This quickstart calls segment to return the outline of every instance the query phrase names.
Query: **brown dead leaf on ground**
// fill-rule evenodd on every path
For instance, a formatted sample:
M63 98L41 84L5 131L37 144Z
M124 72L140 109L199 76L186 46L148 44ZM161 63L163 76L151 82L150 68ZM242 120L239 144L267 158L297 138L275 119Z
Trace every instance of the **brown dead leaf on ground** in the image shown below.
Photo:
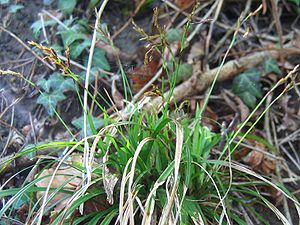
M205 51L205 41L204 39L200 39L200 41L195 42L191 47L190 51L187 57L187 63L192 64L201 60L201 59L204 55Z
M145 58L144 63L143 65L132 70L128 72L128 75L132 82L132 91L137 92L141 89L151 80L158 70L160 64L160 60L161 58L159 54L159 53L154 50L151 51L145 54Z
M117 88L116 84L116 80L114 79L113 79L111 88L111 92L112 98L114 102L116 107L119 109L123 109L124 105L124 98L122 94L121 94Z
M267 150L264 144L261 143L256 141L251 141L255 148L260 150L261 151L254 150L250 151L250 153L246 155L243 159L244 162L251 166L251 168L255 171L261 172L267 175L273 174L275 171L276 167L275 160L269 159L265 153Z
M228 106L235 112L239 113L240 115L241 121L245 121L246 119L249 115L249 109L239 97L235 95L230 91L225 89L223 89L221 95L224 99Z
M54 177L53 182L50 184L51 179L53 174L55 170L55 168L51 168L43 170L39 177L40 178L44 177L44 179L42 179L36 183L37 188L38 187L48 187L49 184L51 189L52 188L61 188L63 185L63 189L68 190L75 190L80 184L82 180L81 175L82 177L82 172L77 169L73 167L68 165L59 169ZM51 205L54 204L62 199L66 198L65 199L57 204L53 210L58 211L65 207L67 202L71 196L65 193L59 192L50 200L51 201L47 204ZM76 155L72 155L72 158L70 162L67 162L71 165L75 163L80 163L81 161L81 156ZM39 199L44 196L44 192L42 190L41 192L37 192L37 199ZM73 177L69 182L66 181ZM49 192L49 196L51 193L53 192Z
M284 197L283 193L277 189L273 188L275 187L269 186L262 186L258 187L258 188L261 194L266 195L266 196L271 198L271 200L275 202L275 206L277 207L281 205L282 205L283 201L283 197Z
M61 11L53 10L48 10L47 12L51 14L53 17L59 19L57 20L62 20L64 16L64 15ZM43 17L45 21L53 20L54 19L45 13L43 13Z
M282 117L282 122L277 128L277 132L279 132L283 130L291 131L291 132L295 131L300 128L299 127L300 123L299 120L295 119L291 114L287 113L285 113L283 119Z
M35 184L38 187L42 187L46 188L50 184L50 189L51 188L61 188L63 185L63 190L75 191L82 182L82 172L75 168L71 166L72 164L81 163L82 159L82 155L77 155L73 154L71 160L67 163L70 164L58 170L51 185L50 180L55 170L55 167L43 170L39 177L46 177ZM54 220L61 210L68 206L70 199L72 195L60 192L57 192L53 198L49 201L48 205L56 204L54 208L50 213L50 219ZM90 200L85 203L84 212L87 213L91 213L96 211L100 212L105 210L109 208L110 206L106 199L106 195L102 194ZM38 200L44 196L44 192L42 191L36 194ZM54 192L50 191L48 197ZM71 180L68 182L66 181Z
M185 10L193 6L196 2L196 0L175 0L175 3L177 6L178 7L182 10Z

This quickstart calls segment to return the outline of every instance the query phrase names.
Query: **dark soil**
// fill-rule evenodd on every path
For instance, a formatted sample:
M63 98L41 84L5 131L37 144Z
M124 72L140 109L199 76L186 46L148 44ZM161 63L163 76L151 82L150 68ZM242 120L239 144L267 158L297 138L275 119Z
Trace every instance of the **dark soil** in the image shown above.
M0 94L1 107L0 111L2 111L18 99L20 100L17 104L13 104L13 107L9 107L7 112L3 116L2 121L4 121L8 124L0 124L0 137L2 137L2 141L0 145L1 150L4 146L9 130L9 123L13 118L13 127L20 131L20 129L30 122L30 114L34 117L36 107L36 101L34 97L34 89L23 80L9 76L9 77L0 77L0 84L1 96ZM40 65L32 54L25 49L15 38L0 29L0 68L4 70L11 70L20 72L28 78L32 75L32 81L34 82L41 78L47 71L45 67ZM24 8L13 14L8 13L8 9L0 5L0 13L1 25L14 34L28 46L27 42L32 40L32 33L30 27L33 22L38 18L37 12L39 12L43 6L40 0L33 1L24 1ZM12 119L12 111L14 108L14 116Z

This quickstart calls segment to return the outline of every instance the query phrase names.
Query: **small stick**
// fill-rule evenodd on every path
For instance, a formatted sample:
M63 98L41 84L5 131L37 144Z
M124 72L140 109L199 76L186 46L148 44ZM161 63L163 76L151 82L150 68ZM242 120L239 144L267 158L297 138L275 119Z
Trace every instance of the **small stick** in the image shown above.
M41 19L42 27L43 34L45 38L46 43L49 44L49 39L48 41L47 33L45 27L45 23L44 19L43 14L39 13L40 19Z
M66 30L70 30L70 28L68 27L56 17L46 10L43 9L42 12L44 13L54 20L60 25L66 29Z
M209 30L207 36L206 40L205 49L206 54L204 55L208 55L209 53L210 40L211 40L212 33L214 26L214 25L218 18L221 11L221 10L224 0L219 0L218 3L214 17L211 23L210 24Z
M280 49L280 54L279 58L281 63L283 64L284 63L283 46L283 34L282 29L278 12L277 2L275 0L271 0L272 10L273 16L275 20L276 29L278 34Z

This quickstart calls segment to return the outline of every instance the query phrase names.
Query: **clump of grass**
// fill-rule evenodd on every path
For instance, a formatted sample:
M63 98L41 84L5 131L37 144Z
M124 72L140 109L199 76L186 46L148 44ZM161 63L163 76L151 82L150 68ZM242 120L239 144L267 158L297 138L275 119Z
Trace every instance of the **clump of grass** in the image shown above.
M221 134L214 133L201 125L202 114L204 109L197 107L194 118L190 118L187 114L182 114L181 108L170 109L171 99L171 93L165 101L165 107L158 113L150 113L142 109L144 104L138 101L128 113L129 105L122 113L128 114L116 118L111 117L101 108L104 113L104 126L99 132L94 129L94 135L90 136L78 141L53 142L28 147L14 156L17 158L47 148L52 148L54 152L63 149L67 150L61 159L50 157L39 161L37 166L44 169L32 180L24 182L23 187L4 190L5 184L1 187L0 197L4 198L10 196L9 200L4 203L0 213L0 217L8 221L13 221L12 214L17 204L21 200L30 206L26 222L34 224L42 224L51 212L55 212L48 223L55 224L157 224L250 224L252 220L268 223L255 209L254 204L258 203L269 210L273 211L284 224L289 224L288 219L265 197L259 192L259 186L267 186L276 189L293 202L298 210L300 204L285 188L281 187L268 179L231 160L231 156L238 145L232 147L232 143L247 122L246 120L236 133L227 133L225 147L220 149ZM65 74L70 76L78 83L77 77L70 69L67 62L62 61L53 50L34 43L35 46L43 50L52 61L59 65ZM68 165L80 172L82 176L71 175L54 189L51 184L63 165ZM87 171L86 162L67 162L73 152L83 154L87 146L89 150L90 156L86 159L91 166L91 171ZM174 90L179 66L173 54L173 64L174 72L170 73L165 65L167 74L170 78L170 88ZM152 45L163 55L164 49L169 48L162 29L157 29L160 30L161 45ZM67 188L67 184L76 178L81 180L81 184L73 189ZM40 175L51 166L55 161L54 172L46 176ZM51 204L51 200L59 193L65 193L64 198ZM48 187L36 187L37 182L49 179ZM90 202L103 206L91 211ZM36 192L45 192L44 200L37 198ZM67 199L61 210L53 210ZM93 123L91 115L87 112L89 123ZM284 79L279 82L285 81L293 75L291 73ZM92 176L88 178L85 174L91 172ZM265 98L261 102L249 117L250 118ZM215 160L212 156L212 152L216 152ZM81 87L88 92L86 87ZM258 123L259 117L254 123Z

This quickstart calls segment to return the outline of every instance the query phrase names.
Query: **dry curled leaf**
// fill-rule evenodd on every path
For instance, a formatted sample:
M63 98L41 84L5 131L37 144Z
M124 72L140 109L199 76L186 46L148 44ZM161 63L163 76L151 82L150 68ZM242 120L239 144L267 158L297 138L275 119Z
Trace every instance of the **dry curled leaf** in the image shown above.
M39 178L44 178L40 180L36 183L37 188L38 187L48 187L49 184L51 189L52 188L61 188L62 185L64 190L65 189L70 190L75 190L80 184L82 180L81 178L82 174L81 171L78 170L70 166L65 166L61 168L60 168L55 175L52 183L50 183L53 173L54 175L55 168L51 168L43 170L41 174L40 173ZM67 194L62 192L58 192L50 201L48 204L51 205L56 203L59 202L55 207L54 211L58 211L65 207L68 201L71 196ZM71 160L71 164L76 162L80 162L80 156L76 156L74 155ZM44 192L40 191L42 192L37 192L37 198L39 199L44 196ZM49 195L52 193L50 191ZM68 182L66 181L71 180ZM65 199L62 201L60 200Z
M106 195L107 195L107 200L110 205L113 205L114 200L113 197L113 192L116 184L118 180L118 177L112 173L110 171L106 163L108 160L108 151L103 158L103 183Z
M114 200L113 198L113 194L114 188L118 180L118 179L114 174L110 173L110 172L107 166L104 166L104 178L103 182L105 190L107 196L107 200L109 203L109 204L113 205Z
M185 10L189 8L197 2L194 0L175 0L175 3L177 6L178 7L182 10Z
M25 138L21 133L14 130L13 129L12 135L9 142L8 147L11 147L15 149L15 150L19 150L24 144Z
M155 51L153 50L144 55L146 56L145 57L144 64L141 66L134 69L128 73L128 75L132 82L132 88L134 92L138 92L141 89L151 80L158 70L159 66L160 58L159 54Z
M112 82L111 92L113 101L114 101L115 105L118 109L123 109L124 105L124 98L122 94L118 91L116 84L116 79L113 79Z
M187 58L187 62L190 64L194 64L192 63L197 62L204 56L205 50L205 43L204 39L200 39L200 41L194 43L191 48Z
M252 141L256 149L259 149L259 151L255 150L252 150L243 160L249 165L250 165L253 170L261 172L267 175L268 175L275 172L276 167L275 160L272 160L268 158L265 152L267 151L265 145L256 141Z
M249 109L240 98L228 90L224 89L223 89L221 94L227 104L234 112L238 112L240 115L240 117L241 121L245 121L249 114Z

